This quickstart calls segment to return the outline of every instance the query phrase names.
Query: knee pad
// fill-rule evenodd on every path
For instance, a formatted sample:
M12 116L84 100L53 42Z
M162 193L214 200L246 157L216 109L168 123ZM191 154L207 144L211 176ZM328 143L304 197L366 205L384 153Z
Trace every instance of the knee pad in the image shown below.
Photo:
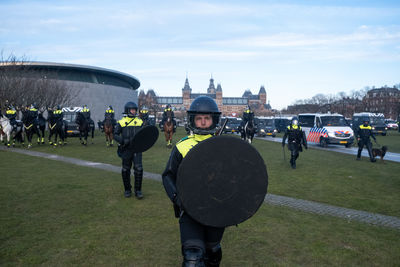
M135 167L133 168L135 173L143 173L143 169L142 165L135 165L137 166L133 166Z
M183 247L182 250L183 257L183 261L182 266L187 267L205 267L204 258L204 250L198 247Z

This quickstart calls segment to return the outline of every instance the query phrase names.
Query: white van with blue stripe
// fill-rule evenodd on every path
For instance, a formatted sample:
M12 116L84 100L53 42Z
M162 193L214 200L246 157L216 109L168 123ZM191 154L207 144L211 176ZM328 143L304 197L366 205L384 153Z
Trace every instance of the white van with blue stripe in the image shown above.
M299 124L302 128L305 133L308 144L309 143L319 144L323 147L327 147L328 144L333 144L344 145L348 147L352 146L354 139L354 133L353 131L346 121L344 116L340 114L334 113L335 114L328 113L324 114L318 113L304 113L298 115L299 119Z

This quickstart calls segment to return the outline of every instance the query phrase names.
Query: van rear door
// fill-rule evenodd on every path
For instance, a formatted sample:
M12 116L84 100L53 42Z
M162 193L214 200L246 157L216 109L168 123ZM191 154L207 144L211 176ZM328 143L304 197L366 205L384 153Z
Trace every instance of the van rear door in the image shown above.
M310 129L314 127L315 123L315 114L299 114L299 124L304 132L305 132L306 138L308 138L310 131Z

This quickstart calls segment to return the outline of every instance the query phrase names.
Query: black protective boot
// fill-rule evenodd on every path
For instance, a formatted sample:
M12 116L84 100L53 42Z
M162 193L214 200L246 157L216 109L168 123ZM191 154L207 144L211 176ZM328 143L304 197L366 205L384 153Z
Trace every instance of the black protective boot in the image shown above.
M218 267L220 264L222 257L222 250L220 244L218 244L218 245L212 248L208 249L208 248L206 249L205 262L206 267Z
M130 174L130 170L124 169L123 167L122 172L122 178L124 186L125 192L124 191L124 196L128 198L129 197L131 197L132 193L131 189L132 187L130 181L131 183Z
M134 170L135 181L134 188L135 195L137 199L142 199L143 197L143 195L141 191L142 186L143 172L142 170Z
M292 156L290 160L290 162L292 169L296 169L296 165L294 156Z

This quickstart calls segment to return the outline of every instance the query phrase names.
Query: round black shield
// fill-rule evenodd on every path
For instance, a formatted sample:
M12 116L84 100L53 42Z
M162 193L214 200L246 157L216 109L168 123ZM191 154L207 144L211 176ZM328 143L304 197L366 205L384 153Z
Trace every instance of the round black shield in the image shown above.
M152 125L148 125L140 129L135 135L132 142L131 142L133 147L132 148L134 152L138 153L143 152L149 149L154 145L158 138L159 134L158 128Z
M266 166L263 159L255 148L250 144L235 137L225 136L213 137L201 142L191 149L182 162L178 170L177 181L177 190L184 209L191 217L202 224L217 227L223 227L238 224L248 219L256 212L263 202L267 192L268 182L268 176Z

